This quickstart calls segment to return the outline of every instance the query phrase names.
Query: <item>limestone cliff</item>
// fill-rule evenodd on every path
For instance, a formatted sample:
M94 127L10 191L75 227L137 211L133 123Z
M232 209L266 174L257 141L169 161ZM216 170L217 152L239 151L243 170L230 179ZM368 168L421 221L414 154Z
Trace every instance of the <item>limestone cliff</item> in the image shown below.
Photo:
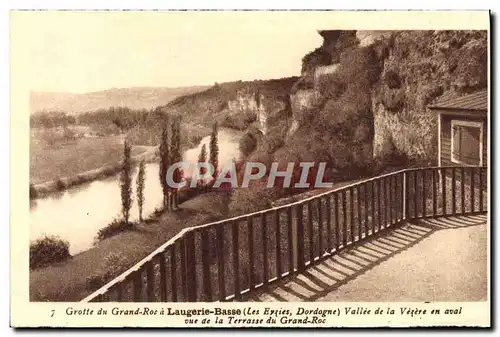
M456 96L487 87L487 31L321 31L324 41L323 45L303 57L302 76L291 91L291 104L294 121L290 130L289 142L314 134L314 128L306 126L312 120L330 126L324 130L325 135L316 141L342 143L336 149L325 145L317 145L313 148L323 151L328 150L333 163L338 166L349 166L370 163L370 157L380 162L396 157L415 163L432 163L436 159L437 127L435 115L426 109L427 105L442 96ZM310 129L303 134L299 132L301 128ZM354 153L345 157L343 150Z

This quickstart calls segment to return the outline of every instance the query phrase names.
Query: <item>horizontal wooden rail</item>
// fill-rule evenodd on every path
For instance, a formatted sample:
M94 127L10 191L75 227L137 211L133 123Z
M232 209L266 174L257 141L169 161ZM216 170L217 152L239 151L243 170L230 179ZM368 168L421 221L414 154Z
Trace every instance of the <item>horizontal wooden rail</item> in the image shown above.
M292 203L194 227L184 229L132 267L81 301L140 302L214 301L241 300L243 295L304 270L318 261L408 220L433 217L484 213L487 209L487 168L474 166L450 166L405 169L360 181Z

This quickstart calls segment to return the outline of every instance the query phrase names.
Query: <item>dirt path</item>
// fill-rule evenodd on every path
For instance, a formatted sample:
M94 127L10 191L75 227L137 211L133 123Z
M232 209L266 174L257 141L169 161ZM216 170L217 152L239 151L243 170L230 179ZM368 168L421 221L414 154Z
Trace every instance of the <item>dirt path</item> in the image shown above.
M413 224L404 226L381 237L329 259L309 269L306 274L298 276L284 284L277 285L267 292L256 296L251 300L260 301L329 301L338 302L363 301L478 301L487 299L488 271L487 248L488 246L486 216L481 216L423 220Z

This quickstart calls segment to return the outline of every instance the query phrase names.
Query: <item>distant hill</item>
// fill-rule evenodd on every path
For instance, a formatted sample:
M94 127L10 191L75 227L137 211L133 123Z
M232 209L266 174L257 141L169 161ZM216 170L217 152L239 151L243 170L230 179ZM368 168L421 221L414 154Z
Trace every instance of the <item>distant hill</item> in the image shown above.
M88 111L92 111L103 108L105 109L114 106L125 106L134 109L148 109L165 105L177 97L194 93L207 89L210 86L194 86L190 87L179 87L175 88L163 87L143 87L121 88L113 88L106 90L80 94L66 93L40 92L31 92L30 103L30 109L31 113L42 111L63 111L69 114L77 114Z

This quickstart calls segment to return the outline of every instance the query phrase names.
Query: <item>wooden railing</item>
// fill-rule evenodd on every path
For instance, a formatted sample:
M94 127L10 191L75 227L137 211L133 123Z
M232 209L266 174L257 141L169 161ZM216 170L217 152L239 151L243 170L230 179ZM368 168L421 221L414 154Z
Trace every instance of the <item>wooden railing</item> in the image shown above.
M302 272L313 263L404 222L419 218L486 213L487 207L487 167L430 167L403 170L369 179L290 204L196 227L186 228L134 266L83 300L83 301L168 302L220 301L241 300L245 294L291 275Z

